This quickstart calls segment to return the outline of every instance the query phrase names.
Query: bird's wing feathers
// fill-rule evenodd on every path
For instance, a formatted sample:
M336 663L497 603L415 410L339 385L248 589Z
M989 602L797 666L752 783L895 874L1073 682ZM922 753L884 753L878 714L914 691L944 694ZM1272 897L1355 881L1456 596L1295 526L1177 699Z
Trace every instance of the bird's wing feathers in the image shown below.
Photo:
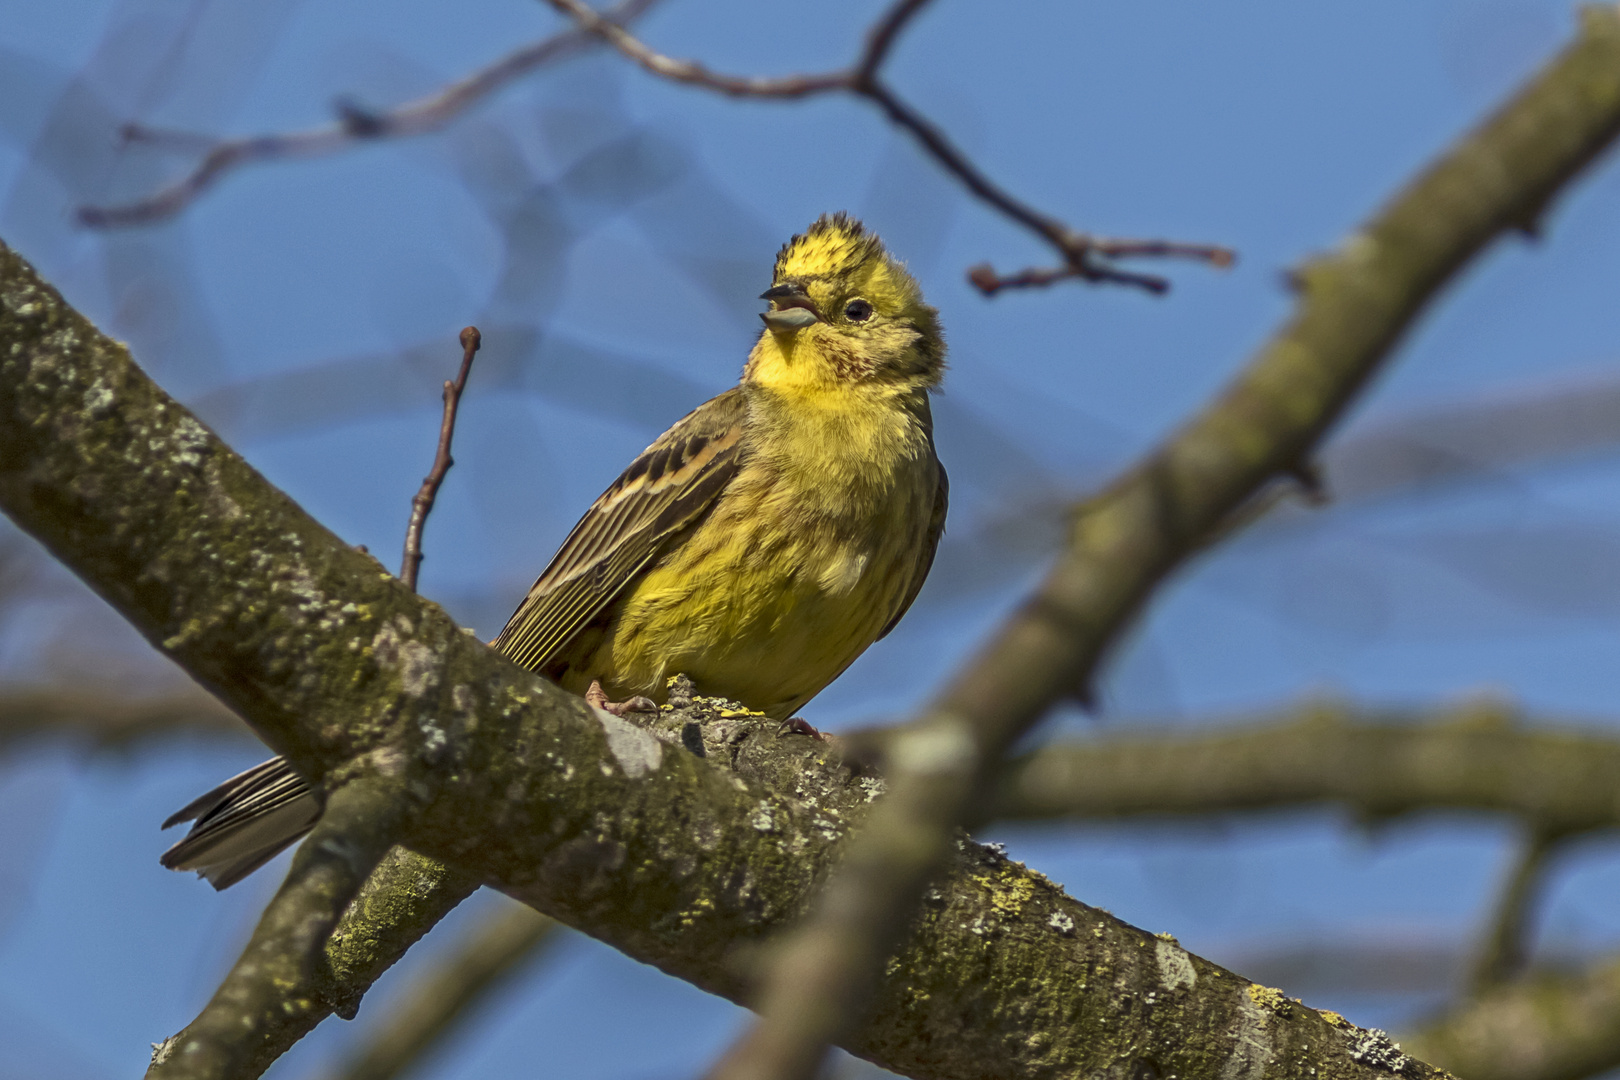
M889 634L912 606L926 579L933 563L939 542L944 530L948 507L949 482L945 467L936 460L938 479L926 540L918 555L914 573L906 595L879 636L878 641Z
M734 389L700 406L651 445L594 504L577 525L494 644L517 662L536 669L543 665L629 583L638 570L658 554L667 538L705 512L737 471L745 405L740 391ZM322 804L284 758L276 758L231 779L170 817L164 827L195 819L194 828L161 858L170 869L196 869L220 890L235 882L305 834L320 816Z
M740 387L709 400L673 426L634 461L582 517L492 646L519 664L536 670L543 666L631 582L637 572L660 553L666 540L707 510L738 471L746 404Z

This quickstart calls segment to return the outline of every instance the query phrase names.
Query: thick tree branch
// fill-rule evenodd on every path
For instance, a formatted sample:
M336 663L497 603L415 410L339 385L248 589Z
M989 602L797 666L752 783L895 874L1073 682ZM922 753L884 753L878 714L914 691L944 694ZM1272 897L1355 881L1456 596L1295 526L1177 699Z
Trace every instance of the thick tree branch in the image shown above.
M1314 261L1296 275L1301 298L1296 315L1224 393L1163 447L1080 511L1069 549L1039 588L978 655L892 744L891 791L838 868L813 916L787 943L758 1001L762 1019L712 1075L730 1080L809 1077L824 1049L857 1022L876 972L959 825L975 820L980 790L996 774L1002 753L1063 695L1085 695L1103 653L1165 578L1208 542L1269 480L1298 473L1322 437L1435 293L1493 238L1533 221L1562 186L1611 143L1620 128L1620 10L1605 6L1584 9L1580 37L1480 128L1465 137L1334 254Z
M752 998L755 946L802 912L881 786L827 760L828 743L776 736L775 725L700 702L691 714L707 757L593 710L487 648L371 560L320 527L140 373L121 346L99 334L10 251L0 247L0 506L97 589L167 655L210 686L321 789L335 789L370 762L387 761L416 806L405 843L468 876L438 879L438 895L453 895L455 881L480 880L674 975L737 1001ZM967 840L952 845L934 897L911 921L865 1023L846 1037L851 1050L904 1074L969 1079L1020 1073L1095 1074L1118 1069L1212 1078L1231 1068L1258 1079L1293 1077L1304 1060L1324 1079L1435 1075L1376 1035L1301 1006L1071 899L1039 875ZM287 1046L327 1004L306 1004L296 976L289 990L303 1016L268 1033L243 1077L261 1068L272 1040ZM355 944L362 984L399 943ZM359 939L380 940L389 915L338 925ZM412 899L402 917L430 921L433 904ZM404 875L412 861L392 858L383 865ZM360 903L387 903L367 887Z

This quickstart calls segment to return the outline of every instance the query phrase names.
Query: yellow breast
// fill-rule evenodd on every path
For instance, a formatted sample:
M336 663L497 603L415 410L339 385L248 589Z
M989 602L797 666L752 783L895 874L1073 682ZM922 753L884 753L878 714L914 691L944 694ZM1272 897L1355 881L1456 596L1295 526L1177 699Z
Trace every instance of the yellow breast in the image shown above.
M907 596L926 545L938 473L927 424L926 399L843 392L794 396L761 393L751 405L745 464L712 511L627 591L589 665L614 697L640 693L661 700L666 676L687 673L702 693L725 696L784 719L821 690L877 638Z

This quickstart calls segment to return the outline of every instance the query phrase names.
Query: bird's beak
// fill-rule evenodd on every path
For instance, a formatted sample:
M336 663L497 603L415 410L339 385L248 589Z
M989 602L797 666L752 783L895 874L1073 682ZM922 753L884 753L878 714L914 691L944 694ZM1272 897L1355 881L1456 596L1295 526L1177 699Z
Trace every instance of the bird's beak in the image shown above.
M790 282L774 286L761 294L761 298L773 302L774 310L760 314L761 318L768 329L778 333L797 331L820 321L820 316L813 302L802 285Z

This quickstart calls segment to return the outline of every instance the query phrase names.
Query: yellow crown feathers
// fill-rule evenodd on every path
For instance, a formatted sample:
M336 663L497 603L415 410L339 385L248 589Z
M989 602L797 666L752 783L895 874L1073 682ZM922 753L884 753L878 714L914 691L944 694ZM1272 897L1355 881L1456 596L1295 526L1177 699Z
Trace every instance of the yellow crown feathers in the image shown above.
M881 240L844 211L823 215L803 233L794 236L779 250L772 277L778 283L787 279L840 278L849 286L876 294L888 294L903 308L921 302L920 288L903 265L889 254Z

